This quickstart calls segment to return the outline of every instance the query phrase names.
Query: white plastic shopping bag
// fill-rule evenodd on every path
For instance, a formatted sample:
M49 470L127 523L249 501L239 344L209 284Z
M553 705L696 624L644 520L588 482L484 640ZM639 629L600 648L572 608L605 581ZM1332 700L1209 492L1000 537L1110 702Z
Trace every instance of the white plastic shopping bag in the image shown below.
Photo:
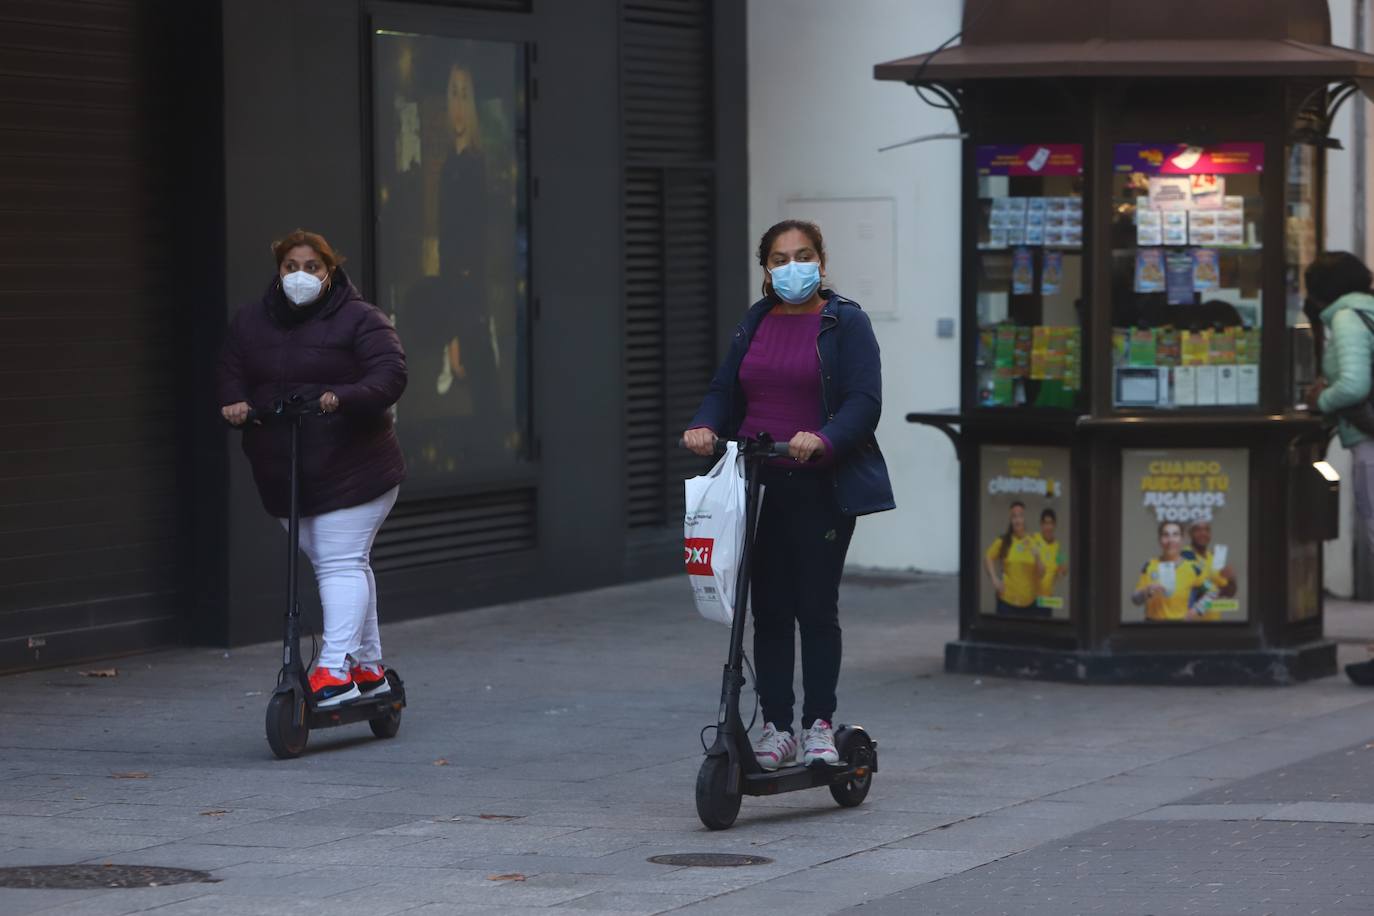
M708 473L685 481L684 551L686 568L698 611L706 619L728 625L732 623L735 588L746 523L746 486L744 464L736 443L730 442L724 455Z

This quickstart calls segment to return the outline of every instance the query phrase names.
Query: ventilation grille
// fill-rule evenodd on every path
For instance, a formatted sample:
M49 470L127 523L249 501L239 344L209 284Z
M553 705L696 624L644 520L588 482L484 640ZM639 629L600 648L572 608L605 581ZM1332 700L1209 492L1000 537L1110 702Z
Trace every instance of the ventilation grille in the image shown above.
M677 448L677 440L699 405L714 368L715 191L710 2L706 0L627 0L622 5L622 141L627 164L624 191L625 380L627 455L627 525L632 528L656 527L681 521L682 479L699 471L700 460Z
M435 564L472 560L533 549L536 545L536 502L534 489L519 489L400 503L395 508L379 533L372 552L372 566L377 572L388 572Z
M623 139L628 159L667 162L702 162L712 160L714 147L710 0L626 0L622 21Z

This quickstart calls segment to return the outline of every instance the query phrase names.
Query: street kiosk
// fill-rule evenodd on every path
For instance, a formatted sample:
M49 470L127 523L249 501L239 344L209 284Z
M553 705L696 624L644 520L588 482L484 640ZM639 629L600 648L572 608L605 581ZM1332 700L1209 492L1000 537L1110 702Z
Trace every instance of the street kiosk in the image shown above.
M929 102L950 109L963 135L961 393L959 409L907 416L948 433L960 460L960 638L946 647L947 670L1074 681L1281 685L1336 672L1335 645L1323 637L1322 543L1335 535L1337 476L1323 460L1330 431L1301 401L1315 374L1304 303L1303 271L1322 248L1324 165L1333 113L1374 73L1374 56L1332 47L1326 2L1045 0L1035 3L967 0L961 43L875 67L877 79L908 82Z

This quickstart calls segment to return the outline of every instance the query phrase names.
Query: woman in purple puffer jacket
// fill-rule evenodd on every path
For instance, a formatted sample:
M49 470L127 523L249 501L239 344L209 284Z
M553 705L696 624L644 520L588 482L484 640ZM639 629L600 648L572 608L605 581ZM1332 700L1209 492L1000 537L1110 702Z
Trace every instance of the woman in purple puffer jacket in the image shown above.
M321 414L302 428L301 547L315 568L324 614L323 647L309 682L317 706L325 707L388 691L378 629L376 583L370 564L370 549L395 500L406 470L389 411L406 387L406 359L393 325L379 309L363 300L340 266L341 260L322 236L299 230L272 245L278 270L259 303L240 307L230 324L219 364L217 387L222 416L235 427L246 424L251 408L266 409L276 400L297 396L320 401ZM290 429L284 424L253 425L244 430L243 443L264 508L283 521L289 510Z

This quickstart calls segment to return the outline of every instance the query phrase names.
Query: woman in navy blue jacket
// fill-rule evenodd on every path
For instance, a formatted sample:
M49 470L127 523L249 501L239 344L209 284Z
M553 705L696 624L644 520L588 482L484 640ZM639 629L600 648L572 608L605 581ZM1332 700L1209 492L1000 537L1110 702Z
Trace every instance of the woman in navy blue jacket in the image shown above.
M770 228L759 243L758 261L765 270L762 299L748 310L694 420L682 438L695 453L711 455L717 437L753 437L763 432L789 444L789 458L772 460L761 472L765 491L753 556L751 599L755 624L754 654L765 726L753 749L760 766L771 771L792 761L800 746L793 729L794 622L801 634L804 696L800 747L803 764L837 762L832 726L841 658L841 632L838 620L838 587L857 516L892 509L895 505L887 470L874 434L881 411L881 370L879 349L869 320L857 304L819 286L826 266L823 238L816 224L790 219Z

